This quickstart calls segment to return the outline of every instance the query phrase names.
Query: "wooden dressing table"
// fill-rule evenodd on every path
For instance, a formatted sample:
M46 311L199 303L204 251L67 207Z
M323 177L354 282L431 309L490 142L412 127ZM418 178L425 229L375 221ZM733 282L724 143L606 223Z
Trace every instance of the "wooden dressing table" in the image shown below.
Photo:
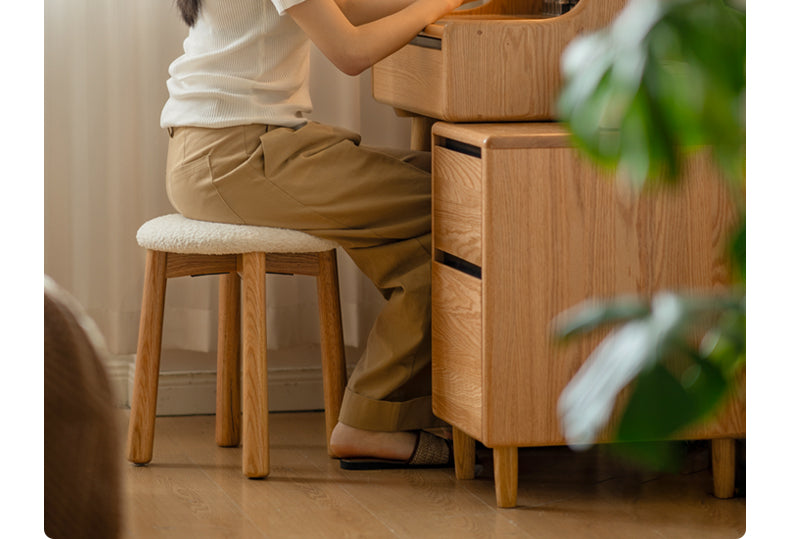
M657 193L626 193L575 152L563 127L554 121L553 105L560 88L559 59L562 49L577 35L606 25L623 6L626 0L581 0L568 14L544 19L541 1L494 0L481 8L455 14L429 27L410 44L372 68L374 98L412 116L412 148L433 150L433 405L435 414L453 426L457 478L473 478L475 439L493 449L497 506L515 507L518 478L518 447L565 445L556 412L558 396L603 335L559 347L550 339L550 323L557 314L586 299L629 292L648 296L662 289L725 290L729 276L722 252L736 213L713 165L703 155L692 160L679 189ZM714 421L683 435L683 439L713 439L714 493L721 498L733 496L736 438L745 437L745 398L739 393Z

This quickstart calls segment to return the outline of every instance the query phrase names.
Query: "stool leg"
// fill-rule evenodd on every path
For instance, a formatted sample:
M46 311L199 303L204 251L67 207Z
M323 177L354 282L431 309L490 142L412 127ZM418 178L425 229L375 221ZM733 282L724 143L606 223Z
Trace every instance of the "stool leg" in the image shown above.
M127 444L127 459L137 464L149 463L152 457L160 358L166 282L167 253L148 249L146 257L146 264L134 381Z
M240 441L241 404L240 399L240 366L239 349L240 327L240 278L236 272L220 275L219 294L219 308L217 370L217 381L215 437L217 445L223 447L237 446Z
M268 398L267 371L266 305L265 281L266 277L265 253L249 253L242 255L243 301L242 335L243 341L243 403L242 450L243 472L247 477L256 478L266 477L269 471Z
M319 272L317 278L321 336L323 383L327 448L333 430L337 423L341 404L347 381L346 366L338 281L336 250L319 253Z

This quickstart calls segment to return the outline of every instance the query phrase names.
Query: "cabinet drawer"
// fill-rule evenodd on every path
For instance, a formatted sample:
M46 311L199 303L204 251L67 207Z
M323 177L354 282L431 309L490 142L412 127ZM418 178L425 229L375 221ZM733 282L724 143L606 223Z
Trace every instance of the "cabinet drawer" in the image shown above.
M481 267L482 257L482 167L481 158L454 151L443 147L434 147L433 180L433 239L435 248L449 253Z
M432 273L432 349L433 409L437 416L460 428L468 434L480 440L481 435L482 401L482 351L481 280L446 266L438 262L433 262Z

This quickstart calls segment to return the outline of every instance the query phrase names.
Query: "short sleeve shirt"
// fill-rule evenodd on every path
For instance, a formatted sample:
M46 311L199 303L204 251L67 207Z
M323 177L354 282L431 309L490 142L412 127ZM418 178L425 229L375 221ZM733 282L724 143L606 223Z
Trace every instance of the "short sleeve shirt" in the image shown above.
M308 86L309 62L309 42L307 36L285 11L305 0L202 0L199 16L183 45L184 53L170 64L167 85L169 96L161 115L161 127L183 126L224 127L257 123L274 125L295 126L305 122L304 115L312 110Z

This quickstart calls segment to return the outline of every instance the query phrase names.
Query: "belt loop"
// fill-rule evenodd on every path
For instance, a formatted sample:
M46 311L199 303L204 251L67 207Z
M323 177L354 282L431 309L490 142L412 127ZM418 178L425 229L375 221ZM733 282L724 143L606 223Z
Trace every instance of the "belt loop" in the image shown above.
M168 126L170 127L167 127L167 131L170 138L172 138L174 133L174 129L172 126Z

